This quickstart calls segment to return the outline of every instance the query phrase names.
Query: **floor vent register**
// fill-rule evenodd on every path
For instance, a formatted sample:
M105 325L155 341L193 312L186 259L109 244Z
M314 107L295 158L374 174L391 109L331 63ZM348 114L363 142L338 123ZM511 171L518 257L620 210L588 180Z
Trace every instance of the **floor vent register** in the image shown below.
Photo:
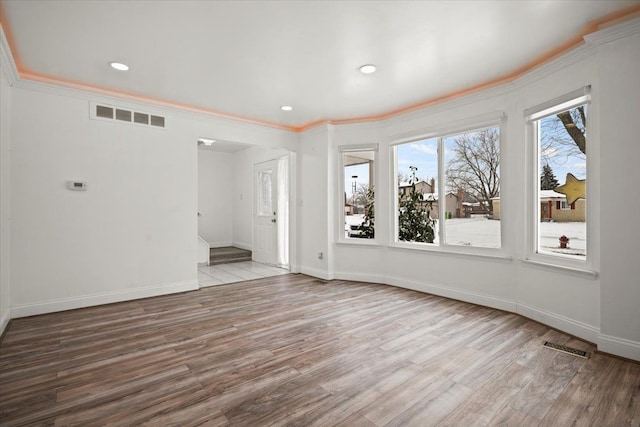
M550 342L546 340L543 345L544 347L561 352L569 354L575 356L587 359L589 354L585 351Z

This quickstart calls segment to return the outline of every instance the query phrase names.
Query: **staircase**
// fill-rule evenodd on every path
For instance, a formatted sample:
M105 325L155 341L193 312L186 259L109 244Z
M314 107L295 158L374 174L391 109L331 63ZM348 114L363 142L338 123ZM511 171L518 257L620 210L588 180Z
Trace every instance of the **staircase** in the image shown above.
M250 261L252 260L252 253L251 251L233 247L222 247L218 248L210 248L210 258L209 265L228 263Z

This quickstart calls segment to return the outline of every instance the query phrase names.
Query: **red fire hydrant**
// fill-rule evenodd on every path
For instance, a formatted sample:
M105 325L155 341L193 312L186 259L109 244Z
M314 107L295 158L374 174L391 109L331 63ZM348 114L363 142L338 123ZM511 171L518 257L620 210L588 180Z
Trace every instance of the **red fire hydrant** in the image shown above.
M567 245L569 241L569 238L564 235L562 235L559 239L560 244L560 248L567 248Z

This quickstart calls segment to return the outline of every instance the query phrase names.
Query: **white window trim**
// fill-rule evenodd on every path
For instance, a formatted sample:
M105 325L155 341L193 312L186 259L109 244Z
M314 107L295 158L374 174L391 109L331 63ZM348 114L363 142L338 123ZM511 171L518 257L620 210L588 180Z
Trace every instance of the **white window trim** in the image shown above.
M595 164L598 160L594 153L597 143L597 110L594 106L591 86L585 86L544 103L524 110L524 115L526 126L526 142L528 146L526 164L526 183L525 220L527 232L525 238L525 258L521 261L526 264L548 270L562 270L575 275L588 278L598 278L598 272L594 260L597 256L597 251L593 244L599 240L596 221L592 213L595 212L594 205L597 201L593 189L593 185L589 184L590 177L599 176L594 174ZM537 124L539 120L561 111L576 107L580 105L588 105L588 118L586 126L586 131L589 139L587 145L587 194L586 213L587 221L586 225L587 237L586 247L587 253L584 260L561 254L540 253L538 240L539 230L540 207L538 202L539 196L539 178L538 173L539 149Z
M337 206L338 206L337 235L336 243L340 244L374 246L379 245L380 237L379 229L380 225L378 223L376 214L376 222L374 228L375 234L373 239L348 238L344 236L344 185L345 181L344 168L344 154L351 152L359 152L370 151L374 152L373 170L372 173L374 182L372 183L374 187L374 206L377 211L378 207L378 191L376 190L378 178L378 168L377 164L378 160L378 143L368 144L344 145L338 147L339 165L338 189L337 193L338 197Z
M474 131L497 127L500 132L500 148L501 158L504 146L503 137L506 126L506 114L502 112L487 113L480 117L458 121L430 131L426 131L414 136L396 139L389 147L390 153L389 159L390 185L389 193L394 200L389 205L391 210L390 214L389 247L395 248L437 252L466 256L476 256L506 260L512 260L511 256L506 253L504 242L504 221L501 220L500 229L500 248L495 248L476 246L467 246L442 243L446 241L445 221L440 220L444 215L446 208L445 203L438 203L438 213L439 217L435 231L439 234L439 244L434 244L398 241L398 207L397 147L406 144L436 138L438 146L438 194L444 194L445 182L440 175L445 173L444 152L444 140L448 137Z
M524 116L527 123L533 122L549 116L561 111L567 110L584 104L589 104L591 99L591 86L585 86L581 88L538 105L524 110Z

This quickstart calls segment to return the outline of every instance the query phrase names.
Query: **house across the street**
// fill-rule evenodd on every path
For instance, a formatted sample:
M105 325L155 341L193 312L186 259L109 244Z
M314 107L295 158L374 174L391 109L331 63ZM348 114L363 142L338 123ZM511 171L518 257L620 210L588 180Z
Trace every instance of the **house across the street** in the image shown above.
M586 218L586 199L580 199L569 205L565 195L551 190L541 190L539 201L540 204L539 211L541 221L568 222L585 222ZM492 198L493 202L493 219L500 219L500 197Z

